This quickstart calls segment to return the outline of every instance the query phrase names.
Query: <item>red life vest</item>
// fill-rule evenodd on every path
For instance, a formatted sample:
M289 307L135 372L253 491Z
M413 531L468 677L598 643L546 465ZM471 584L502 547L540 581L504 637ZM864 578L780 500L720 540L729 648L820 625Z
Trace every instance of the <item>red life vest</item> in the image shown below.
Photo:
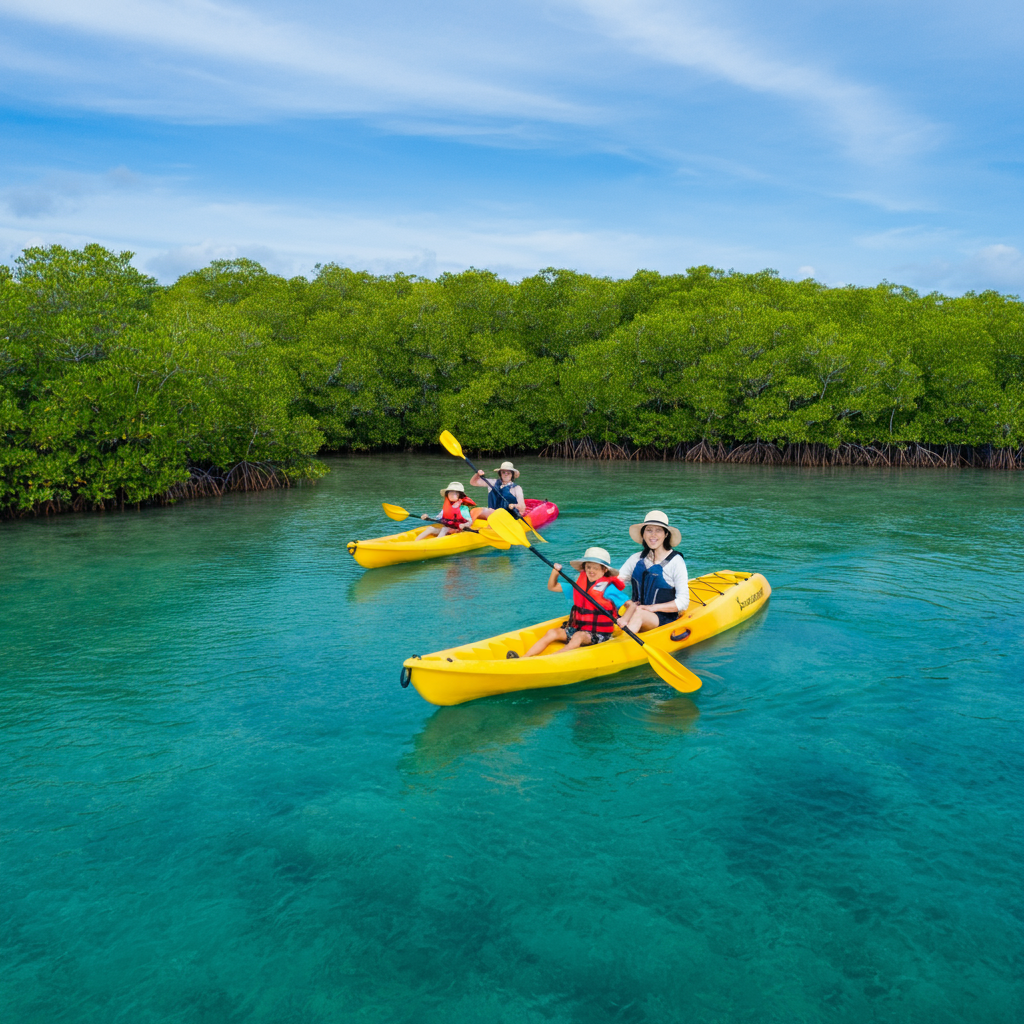
M462 505L475 507L475 502L465 497L459 498L453 505L445 494L441 516L441 521L444 526L457 531L470 524L461 516L460 509Z
M611 634L615 628L614 621L601 613L594 607L595 603L614 616L616 612L616 604L602 595L606 585L615 582L615 577L603 577L591 584L585 570L581 570L576 584L589 595L585 599L577 590L573 589L573 608L570 617L570 624L586 632L592 632L600 634Z

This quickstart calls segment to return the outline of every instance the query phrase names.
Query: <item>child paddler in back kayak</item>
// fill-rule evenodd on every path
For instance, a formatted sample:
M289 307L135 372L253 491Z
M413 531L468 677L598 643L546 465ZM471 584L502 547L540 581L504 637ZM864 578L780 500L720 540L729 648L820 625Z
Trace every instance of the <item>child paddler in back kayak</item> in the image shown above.
M569 587L570 615L564 626L552 628L526 652L525 657L539 656L552 642L564 642L565 646L555 653L563 653L585 646L602 643L610 638L615 628L614 620L601 613L600 609L614 616L618 607L626 600L627 593L621 586L612 569L608 552L601 547L590 547L584 553L583 558L569 561L571 566L579 570L577 586L587 594L586 598L575 589ZM558 574L562 566L557 562L549 577L548 589L553 592L564 592Z
M523 490L516 482L520 474L511 461L505 461L495 470L496 478L488 478L481 472L475 473L470 482L471 486L488 487L488 507L480 510L473 518L487 518L497 509L502 507L512 510L521 517L526 515L527 510Z
M474 502L466 497L463 485L457 481L452 481L447 487L439 490L444 500L438 518L440 525L424 529L414 540L421 541L436 537L443 537L450 533L457 532L470 525L474 519L481 511ZM431 517L424 514L420 518L429 521Z

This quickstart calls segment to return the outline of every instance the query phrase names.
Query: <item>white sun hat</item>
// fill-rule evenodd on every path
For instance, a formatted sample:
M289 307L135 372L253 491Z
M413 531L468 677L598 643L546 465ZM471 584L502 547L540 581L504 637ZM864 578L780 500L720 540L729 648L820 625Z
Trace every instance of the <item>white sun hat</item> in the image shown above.
M453 481L446 487L441 489L440 493L442 497L446 497L449 491L459 491L465 498L465 489L461 482Z
M499 468L493 471L500 476L501 471L506 470L513 472L515 480L520 475L520 471L516 469L511 461L504 461Z
M661 526L669 532L669 544L674 549L681 544L681 533L679 529L670 526L667 514L659 510L652 510L645 518L643 523L633 524L629 529L629 535L636 544L643 544L642 531L644 526L650 524Z
M591 562L599 564L607 568L612 568L610 557L608 551L600 547L589 547L585 552L581 559L571 560L569 564L574 568L582 570L585 562Z

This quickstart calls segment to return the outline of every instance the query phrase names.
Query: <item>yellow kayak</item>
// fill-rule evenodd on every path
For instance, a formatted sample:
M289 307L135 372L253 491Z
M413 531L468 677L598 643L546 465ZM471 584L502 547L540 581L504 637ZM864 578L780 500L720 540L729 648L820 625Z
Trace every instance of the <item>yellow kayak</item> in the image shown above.
M528 659L520 656L549 629L565 622L564 616L474 643L404 660L401 681L404 687L411 681L424 700L436 705L454 705L481 697L529 689L566 685L648 664L642 648L618 629L610 641L553 656L564 644L553 643L543 655ZM666 625L640 634L647 645L673 653L716 635L745 621L765 606L772 590L762 574L722 571L690 579L690 602L686 615ZM521 657L507 658L510 650Z
M510 544L502 539L492 530L482 527L474 531L468 530L422 541L414 540L427 525L422 524L412 529L401 533L369 540L349 541L346 547L358 564L367 569L469 552L483 548L492 547L502 550L509 550Z
M450 555L461 554L485 548L508 550L511 545L485 526L486 520L478 520L472 531L467 530L418 542L414 539L427 526L423 524L405 532L373 539L348 542L347 549L357 563L365 568L374 568ZM547 525L559 515L558 506L551 502L527 498L526 504L528 511L526 517L535 530Z

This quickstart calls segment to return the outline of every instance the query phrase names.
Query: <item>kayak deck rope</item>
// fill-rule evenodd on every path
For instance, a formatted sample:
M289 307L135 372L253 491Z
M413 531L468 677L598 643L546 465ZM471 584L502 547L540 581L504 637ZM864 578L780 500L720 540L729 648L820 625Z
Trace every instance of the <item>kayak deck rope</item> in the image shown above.
M726 591L724 589L720 590L715 587L705 578L697 578L699 579L689 581L688 584L692 597L698 601L704 607L706 607L706 603L693 589L696 584L707 588L713 593L720 596ZM720 578L725 585L725 589L739 585L740 580L731 580L722 576L718 571L710 575Z
M738 586L741 581L735 579L731 580L731 581L722 576L720 572L716 572L712 574L725 582L727 587Z

